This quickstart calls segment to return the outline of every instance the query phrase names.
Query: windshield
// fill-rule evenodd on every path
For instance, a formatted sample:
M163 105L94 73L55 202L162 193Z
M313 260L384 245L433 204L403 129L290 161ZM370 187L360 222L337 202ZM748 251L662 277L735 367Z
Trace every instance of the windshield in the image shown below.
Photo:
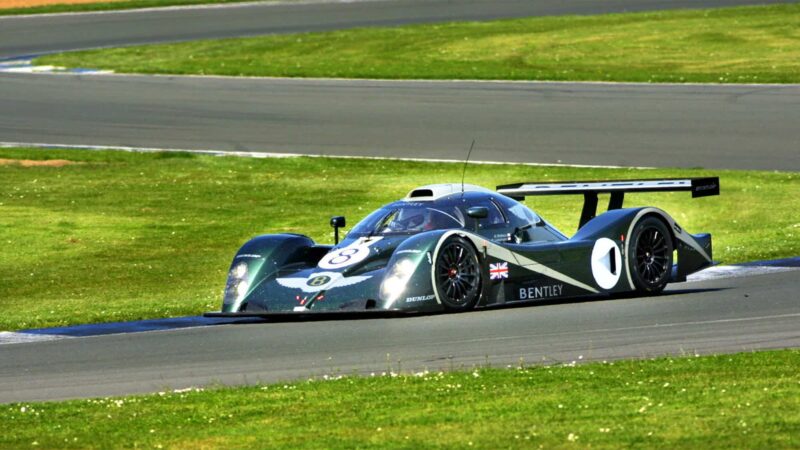
M459 209L453 206L447 207L431 207L416 205L392 206L379 209L365 218L352 229L349 235L375 235L412 234L420 232L441 229L464 228L464 217Z

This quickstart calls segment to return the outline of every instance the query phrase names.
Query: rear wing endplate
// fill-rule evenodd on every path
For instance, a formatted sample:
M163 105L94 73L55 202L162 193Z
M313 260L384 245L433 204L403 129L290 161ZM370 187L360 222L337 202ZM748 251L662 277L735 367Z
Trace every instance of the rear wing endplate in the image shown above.
M588 181L557 182L541 183L521 183L496 186L499 193L520 201L529 196L542 195L557 195L584 194L584 203L579 224L579 228L596 216L598 198L598 194L611 194L608 206L608 210L618 209L622 208L625 193L648 192L691 191L692 198L719 195L720 190L719 177L708 177L704 178L686 178L664 179Z

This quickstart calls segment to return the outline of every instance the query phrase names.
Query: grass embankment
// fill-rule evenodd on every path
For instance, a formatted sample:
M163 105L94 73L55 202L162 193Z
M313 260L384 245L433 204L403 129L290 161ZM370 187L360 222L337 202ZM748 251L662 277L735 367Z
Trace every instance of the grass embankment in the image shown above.
M298 77L328 77L406 79L468 79L751 83L800 83L800 4L785 5L584 16L547 17L526 19L362 29L291 35L282 35L96 50L48 56L38 59L38 64L109 69L120 72Z
M248 2L253 0L122 0L118 1L104 2L103 1L83 3L72 3L38 4L34 6L18 7L4 7L0 6L0 16L9 15L42 14L51 13L84 12L104 11L177 6L201 5L206 4L219 4ZM49 1L39 2L35 0L30 3L49 3ZM274 0L258 0L263 2L276 1Z
M132 397L50 403L4 405L0 410L0 447L17 448L108 448L131 447L164 448L536 448L584 447L603 448L797 448L800 444L800 351L780 351L694 358L690 357L566 366L531 367L514 370L486 369L463 372L337 379L241 388L226 388Z
M196 314L218 308L228 266L237 248L252 236L264 233L299 232L326 244L334 240L327 220L333 215L346 214L350 226L381 205L402 197L416 185L461 180L462 164L311 158L260 159L199 156L178 153L150 154L58 150L0 149L0 158L38 160L65 159L76 164L26 167L16 164L0 164L0 314L0 330ZM800 208L800 175L792 173L684 170L587 169L583 168L470 165L466 182L487 186L520 181L721 175L722 196L691 200L688 193L629 195L625 206L654 204L670 212L690 232L713 232L715 258L729 263L800 255L800 223L795 212ZM575 232L582 198L537 197L527 203L568 234Z

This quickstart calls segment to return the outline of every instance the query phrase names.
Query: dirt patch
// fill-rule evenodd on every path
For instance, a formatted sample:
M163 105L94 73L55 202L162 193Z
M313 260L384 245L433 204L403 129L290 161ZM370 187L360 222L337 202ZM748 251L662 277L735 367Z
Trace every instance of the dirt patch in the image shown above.
M25 167L62 167L67 165L78 164L77 162L66 160L59 159L49 160L28 160L8 159L4 159L0 158L0 166L5 165L19 165Z
M104 3L112 1L126 1L124 0L0 0L0 9L9 8L17 8L59 4L74 4L97 3Z

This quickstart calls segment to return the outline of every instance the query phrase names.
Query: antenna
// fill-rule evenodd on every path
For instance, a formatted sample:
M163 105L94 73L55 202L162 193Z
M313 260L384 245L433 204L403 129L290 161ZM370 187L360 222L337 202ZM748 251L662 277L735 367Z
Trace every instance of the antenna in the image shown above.
M474 138L469 149L467 157L464 163L462 174L462 196L463 198L464 190L464 184L465 174L468 162L475 144L475 140Z

